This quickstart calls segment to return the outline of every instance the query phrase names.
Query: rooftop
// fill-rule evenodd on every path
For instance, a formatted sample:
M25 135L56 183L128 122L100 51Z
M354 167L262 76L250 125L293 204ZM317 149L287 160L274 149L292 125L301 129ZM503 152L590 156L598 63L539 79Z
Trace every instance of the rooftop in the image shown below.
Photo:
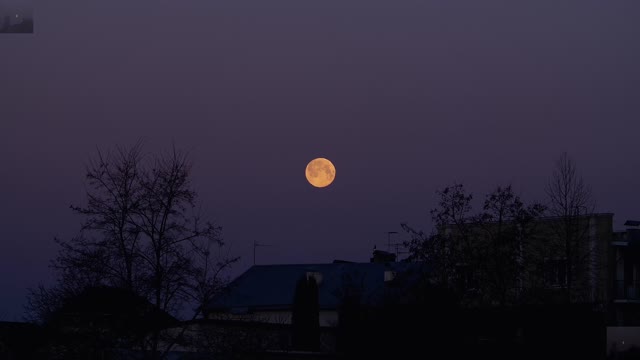
M360 289L363 302L373 304L380 302L385 292L386 285L395 274L402 274L398 278L411 280L419 277L423 272L425 267L423 263L392 262L386 263L359 263L335 262L327 264L295 264L273 265L258 265L252 267L229 284L225 292L212 301L208 307L208 311L234 311L234 309L249 310L266 310L289 309L293 303L294 293L297 281L302 277L312 273L318 277L319 301L320 309L336 309L340 303L342 296L347 289Z

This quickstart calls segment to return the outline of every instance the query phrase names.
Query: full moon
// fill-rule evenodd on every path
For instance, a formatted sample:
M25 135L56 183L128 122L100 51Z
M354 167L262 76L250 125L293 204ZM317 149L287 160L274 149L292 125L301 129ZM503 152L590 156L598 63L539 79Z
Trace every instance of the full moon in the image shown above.
M325 187L329 185L335 180L336 170L332 162L325 158L316 158L308 163L306 167L305 174L307 179L309 183L315 187L321 188Z

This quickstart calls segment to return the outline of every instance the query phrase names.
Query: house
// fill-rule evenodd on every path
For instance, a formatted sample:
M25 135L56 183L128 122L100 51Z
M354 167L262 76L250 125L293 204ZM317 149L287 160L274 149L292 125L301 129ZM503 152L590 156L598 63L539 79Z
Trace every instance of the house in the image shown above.
M614 231L612 213L593 213L569 220L575 234L572 240L572 293L571 302L596 305L607 313L607 323L612 326L640 326L640 221L628 220L624 223L625 229ZM518 277L519 283L513 283L513 291L521 295L522 303L546 304L564 302L563 295L567 290L569 275L565 244L558 234L563 232L564 219L557 217L545 217L532 222L528 238L517 238L516 241L522 241L520 258L522 275ZM487 230L471 223L468 230L472 235L481 238ZM476 271L474 281L480 288L483 275ZM449 229L449 233L457 235L453 229Z
M450 254L444 276L457 285L458 291L464 295L464 302L470 306L503 306L507 305L575 303L608 304L611 298L611 278L609 272L611 265L611 245L613 234L613 213L594 213L571 218L547 217L522 221L515 219L486 222L475 219L446 227L440 234L441 253Z
M337 333L345 303L368 309L383 307L391 303L408 303L414 301L410 296L410 288L419 282L427 279L427 268L425 263L390 262L396 258L391 253L379 250L375 250L370 263L359 263L343 261L321 264L295 264L261 265L253 266L229 284L227 288L204 308L205 322L201 322L199 326L200 332L205 329L218 337L227 333L234 334L233 338L262 339L260 347L248 340L246 346L252 346L266 348L273 350L292 350L292 318L296 286L300 279L313 278L317 284L318 296L318 315L320 330L320 350L328 354L336 351ZM213 348L221 345L216 343Z
M149 338L154 330L168 328L179 324L178 320L166 312L158 308L143 297L136 294L131 290L107 286L96 286L86 288L76 294L66 297L58 308L48 316L43 326L48 337L45 351L53 355L63 358L82 358L86 359L103 358L109 354L122 350L148 348Z
M612 302L612 315L614 324L622 326L640 326L640 221L629 220L625 222L626 230L614 232L611 244L612 250L611 260L612 264L611 268L612 288L611 294Z
M591 317L593 321L582 323L579 327L586 331L590 326L593 330L582 335L591 337L596 344L606 337L606 352L640 351L640 292L640 221L629 220L624 223L625 230L614 230L612 213L594 213L572 218L544 217L526 224L529 229L524 229L522 224L508 221L502 224L502 231L508 234L514 245L518 273L508 279L513 281L507 284L512 305L520 306L524 313L537 314L525 321L536 320L539 324L540 332L552 334L551 329L560 329L566 333L576 331L576 320ZM487 280L492 275L484 272L491 261L481 255L474 259L458 262L454 277L461 278L462 289L468 298L479 297L490 288ZM452 226L444 230L449 241L461 240L465 236L473 240L473 250L478 250L491 241L498 225L494 223L481 224L470 221L462 226ZM560 317L567 317L565 323L575 324L563 326ZM575 315L567 316L568 311L575 311ZM567 250L567 238L572 249ZM492 303L491 298L483 304Z
M610 261L613 232L613 213L594 213L572 218L548 217L540 219L537 223L536 233L526 247L526 251L529 257L527 262L529 266L525 277L524 286L535 290L540 297L536 300L548 303L564 302L594 304L605 306L611 301L611 282L609 274L612 265Z
M370 263L335 262L326 264L301 264L255 265L230 283L226 290L212 301L205 310L207 319L255 321L278 324L290 324L295 287L300 277L313 277L318 285L318 299L320 311L320 327L334 327L338 324L340 307L344 298L350 293L357 293L362 303L373 306L382 304L402 292L398 286L404 287L426 275L425 264L404 262L377 262L375 255Z

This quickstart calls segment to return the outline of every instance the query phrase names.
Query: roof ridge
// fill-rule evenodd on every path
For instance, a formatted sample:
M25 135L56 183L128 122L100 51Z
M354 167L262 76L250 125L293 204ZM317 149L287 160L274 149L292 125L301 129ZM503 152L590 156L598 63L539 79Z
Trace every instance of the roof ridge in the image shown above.
M256 267L261 267L292 266L325 266L330 265L328 266L345 265L356 265L371 264L375 264L377 263L367 262L344 262L336 263L330 262L332 263L298 263L288 264L290 263L284 264L270 264L252 265L249 269Z

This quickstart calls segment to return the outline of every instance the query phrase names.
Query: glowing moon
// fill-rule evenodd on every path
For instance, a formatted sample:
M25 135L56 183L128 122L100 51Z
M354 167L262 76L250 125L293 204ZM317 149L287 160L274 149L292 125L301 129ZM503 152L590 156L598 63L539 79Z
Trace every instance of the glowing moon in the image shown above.
M335 180L336 170L333 164L328 159L324 158L317 158L308 163L305 172L306 177L309 183L315 187L321 188L325 187L329 185Z

